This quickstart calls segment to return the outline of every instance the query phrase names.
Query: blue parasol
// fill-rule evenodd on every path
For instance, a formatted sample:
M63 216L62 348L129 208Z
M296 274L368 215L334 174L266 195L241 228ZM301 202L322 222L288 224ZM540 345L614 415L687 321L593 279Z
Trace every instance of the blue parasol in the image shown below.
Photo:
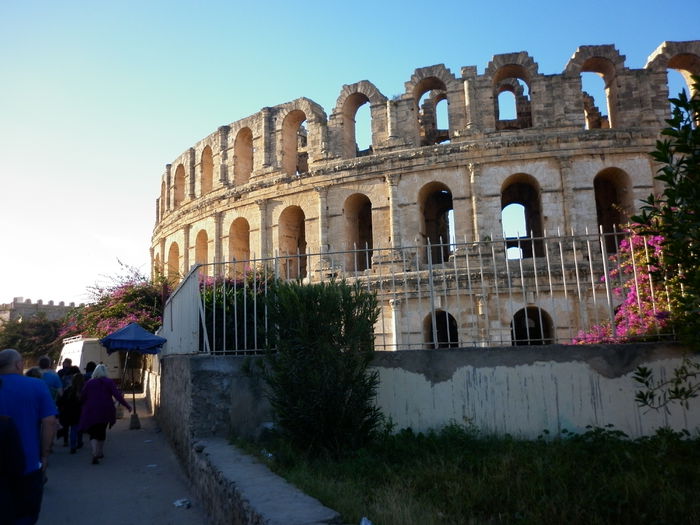
M157 354L162 346L166 342L165 338L155 335L149 332L136 323L132 323L100 339L100 343L107 349L108 354L121 350L134 351L144 354Z
M132 351L143 354L157 354L160 350L162 346L167 340L164 338L151 333L136 323L132 323L99 340L100 344L107 349L108 355L118 350L127 351L127 362L130 351ZM132 383L133 413L131 417L130 429L137 429L141 428L136 409L134 371L132 366Z

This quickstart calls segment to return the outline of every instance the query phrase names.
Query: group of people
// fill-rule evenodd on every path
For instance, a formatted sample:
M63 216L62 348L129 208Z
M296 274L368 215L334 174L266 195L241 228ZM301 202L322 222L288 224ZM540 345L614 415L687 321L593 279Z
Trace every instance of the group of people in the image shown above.
M49 455L56 437L62 438L73 454L82 446L82 433L88 433L92 452L91 463L97 465L103 457L107 426L111 427L116 421L115 399L131 412L132 408L112 380L107 377L107 370L104 364L88 363L84 374L68 359L64 360L62 369L57 373L50 369L51 362L48 357L40 357L38 369L31 368L23 375L23 359L20 353L13 349L0 350L0 507L0 523L18 525L33 524L38 520Z

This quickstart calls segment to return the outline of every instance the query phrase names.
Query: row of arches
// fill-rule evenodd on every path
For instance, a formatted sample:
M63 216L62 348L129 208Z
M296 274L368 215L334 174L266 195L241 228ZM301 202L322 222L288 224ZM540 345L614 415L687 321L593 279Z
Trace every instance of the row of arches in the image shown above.
M510 322L511 344L514 346L554 344L554 328L551 316L543 309L536 306L528 306L517 311L513 316ZM423 323L423 339L428 349L439 348L456 348L460 346L460 340L457 319L446 310L439 309L425 316Z
M527 258L543 256L544 221L541 196L542 190L536 178L526 173L518 173L510 176L502 184L500 200L501 220L509 258ZM419 246L430 247L419 254L424 263L439 264L447 262L456 243L453 194L449 186L442 182L433 181L420 188L417 194ZM374 207L370 197L361 193L353 193L344 200L341 213L344 218L342 241L335 244L334 251L345 250L345 271L363 271L371 268L374 245ZM613 234L625 223L632 208L632 191L630 176L620 168L611 167L602 170L594 177L593 185L598 224L604 233L608 253L617 252L617 240ZM276 250L281 257L282 275L288 278L304 278L307 274L305 253L307 249L306 216L300 205L290 205L280 213L277 224ZM227 230L228 246L223 256L226 261L248 261L251 257L251 229L247 218L237 217ZM194 263L205 264L214 261L209 245L216 240L211 239L207 229L203 228L194 235ZM180 277L180 247L173 242L168 250L166 274L172 280ZM243 269L236 266L233 271L239 272Z

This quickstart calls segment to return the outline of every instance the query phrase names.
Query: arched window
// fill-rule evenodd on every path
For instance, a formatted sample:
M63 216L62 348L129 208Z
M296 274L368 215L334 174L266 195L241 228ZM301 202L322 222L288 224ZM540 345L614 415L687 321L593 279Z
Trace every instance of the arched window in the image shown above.
M506 241L516 241L522 237L528 237L525 214L525 208L522 204L516 203L511 203L504 207L501 212L501 220L503 232L503 236ZM523 252L522 247L515 245L510 245L507 249L507 255L508 259L521 259Z
M371 151L371 129L359 129L360 133L365 139L369 138L369 147L362 151L358 145L358 132L356 118L361 108L367 110L369 109L369 100L367 96L361 93L354 93L346 98L342 108L343 120L342 135L343 133L343 153L344 157L349 158L366 155Z
M494 92L496 124L496 130L518 130L532 127L532 116L528 85L523 78L525 74L520 66L510 66L510 68L502 68L518 76L503 78L494 84Z
M181 276L180 267L180 261L179 248L177 243L172 243L169 248L167 262L167 278L170 283L176 283L180 280Z
M201 181L201 195L204 195L212 190L213 186L213 173L214 167L212 150L210 146L206 146L202 152L200 169Z
M307 262L306 259L305 216L303 210L297 206L289 206L281 213L278 223L278 235L280 256L283 257L281 264L281 277L288 279L304 278L307 274L306 267Z
M674 70L680 74L685 82L685 87L679 82L674 81L673 75L669 75L668 81L670 97L676 97L683 87L689 95L700 95L693 89L692 75L700 75L700 56L690 53L679 53L671 58L668 62L669 73Z
M614 235L614 232L620 232L622 227L628 220L628 215L632 205L630 177L623 171L617 168L606 168L597 174L594 180L594 191L598 225L602 228L605 238L606 248L609 253L615 253L621 237Z
M250 228L247 220L239 217L231 225L229 232L229 261L237 261L231 270L233 275L238 276L242 275L245 270L245 266L249 265L250 253Z
M347 249L350 250L346 257L346 268L351 271L362 271L371 267L373 243L372 220L372 204L368 197L362 194L353 194L345 200L343 212L346 220L346 229Z
M237 134L234 144L234 185L239 186L245 184L249 181L253 167L253 137L252 132L249 127L244 127Z
M453 210L453 202L451 190L444 184L437 182L433 182L426 185L420 190L418 200L421 217L420 228L421 226L420 237L424 243L431 246L430 259L433 264L439 264L447 261L452 251L451 243L454 237ZM426 258L429 256L426 251Z
M416 104L419 133L421 146L436 144L450 140L449 131L449 122L445 123L446 127L442 130L438 126L437 109L438 103L447 99L447 89L445 83L437 77L429 77L418 82L414 89L414 97Z
M300 110L291 110L283 121L282 130L283 158L282 161L284 171L291 176L308 172L307 131L304 125L303 125L307 118L304 112Z
M182 203L184 199L185 193L185 170L183 165L179 164L176 169L175 175L174 186L174 208L178 208Z
M208 236L206 230L200 230L196 236L195 247L195 264L208 264Z
M513 346L526 345L532 345L553 344L553 324L550 316L542 309L531 305L516 312L511 323L511 337Z
M435 322L433 325L433 315L429 314L424 320L424 340L427 344L427 349L440 348L455 348L459 346L459 339L457 322L453 316L445 311L439 309L434 312Z
M618 94L616 72L614 63L610 59L603 57L591 57L584 61L581 68L582 75L583 97L587 128L603 128L608 127L612 128L617 125L618 101ZM602 78L602 90L600 82L585 73L593 73ZM607 107L607 117L603 114L602 107ZM604 97L606 106L602 106L603 101L598 99Z
M524 208L525 230L518 238L508 240L506 245L509 249L514 247L522 249L522 258L531 258L533 254L539 257L544 255L542 240L543 232L543 222L539 183L531 176L523 173L513 175L504 182L501 193L501 211L512 204L519 204Z

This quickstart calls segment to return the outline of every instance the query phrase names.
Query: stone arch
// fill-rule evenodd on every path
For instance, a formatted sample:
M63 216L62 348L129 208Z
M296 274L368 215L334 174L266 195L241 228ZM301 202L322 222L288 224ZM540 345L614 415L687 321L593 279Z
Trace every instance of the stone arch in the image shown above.
M373 238L372 211L372 204L369 198L364 194L356 193L346 199L343 206L343 213L345 217L345 235L347 242L346 268L351 271L363 271L371 267L372 262Z
M507 248L521 248L522 258L530 258L534 255L539 257L543 255L542 239L544 230L541 197L541 189L537 179L528 174L518 173L512 175L505 180L501 187L501 211L511 204L519 204L524 206L526 234L517 238L507 239L506 244Z
M563 74L570 76L579 76L583 73L588 72L595 73L602 77L605 87L608 121L609 127L614 127L618 125L619 113L619 93L618 78L625 69L625 56L620 54L618 50L612 45L597 45L593 46L583 46L579 47L567 64ZM587 93L582 92L582 107L585 107ZM604 124L598 127L606 127Z
M174 184L174 189L173 208L177 208L181 205L184 200L185 196L185 186L186 184L185 169L183 164L178 164L178 165L175 171Z
M280 215L278 221L278 242L281 265L281 277L288 279L300 279L306 277L307 273L305 221L305 215L303 211L299 206L291 205L284 209Z
M534 306L528 306L517 311L514 315L511 322L511 340L512 346L554 344L554 329L552 320L550 316L544 309Z
M600 171L594 178L594 192L598 225L601 229L605 238L606 248L609 253L615 253L620 240L614 233L621 231L623 225L628 222L629 216L633 208L631 177L624 171L614 166Z
M178 243L174 242L169 246L167 261L167 279L172 284L177 283L181 279L180 262L180 252Z
M525 94L525 89L519 78L505 78L499 81L494 87L494 109L496 120L496 130L514 130L528 128L532 127L532 118L531 103L529 93ZM500 95L504 92L511 92L514 98L515 108L515 119L502 119L500 103L501 101Z
M418 204L420 216L419 228L419 238L423 246L430 244L430 259L433 264L439 264L447 261L451 254L450 235L450 213L453 209L453 196L449 187L441 182L433 181L423 186L418 193ZM426 249L424 258L428 261L428 253Z
M416 112L416 125L421 146L440 143L451 139L455 127L454 123L456 119L454 114L459 104L453 93L459 92L459 83L451 71L442 64L416 69L410 80L405 83L405 96L412 100L413 108ZM447 100L448 108L448 129L441 130L437 128L436 107L441 100ZM430 94L421 105L421 99L426 93Z
M458 325L456 319L448 312L438 308L434 313L434 318L435 322L433 324L433 314L428 314L423 321L423 326L424 340L427 349L448 348L457 348L459 345L459 340Z
M538 67L536 62L525 52L495 55L489 63L485 71L485 77L491 80L495 120L495 129L499 130L528 128L533 126L533 120L531 110L531 97L532 83L538 75ZM516 117L515 122L509 119L504 121L499 119L498 95L504 91L511 91L516 98ZM521 82L525 84L527 91L526 95Z
M204 228L197 233L195 241L195 263L204 265L209 262L209 253L208 246L209 242L208 235Z
M687 85L689 93L694 93L692 86L692 82L691 75L700 75L700 41L682 42L674 42L664 41L652 54L645 65L645 69L665 72L669 69L674 69L680 72L684 79Z
M501 54L495 55L486 67L484 75L491 79L492 85L497 85L503 80L509 78L518 78L522 80L529 86L538 75L538 65L527 52L522 51L518 53Z
M202 150L200 165L200 195L202 196L212 191L213 187L214 167L212 148L208 145Z
M243 127L237 132L234 142L234 185L239 186L245 184L249 181L253 168L253 155L254 151L253 144L253 137L252 130L248 127Z
M308 137L306 129L302 125L307 119L306 113L299 109L294 109L287 113L282 124L282 166L284 171L291 176L297 175L308 172Z
M340 135L342 155L345 159L360 156L362 152L357 151L356 138L355 118L360 107L367 103L370 103L372 135L372 150L378 142L378 137L376 136L377 122L380 118L379 112L386 112L385 107L387 100L371 82L365 80L349 85L344 85L338 98L333 113L334 117L339 120L341 131Z
M236 261L232 266L231 271L233 276L239 276L244 273L246 262L250 260L250 227L248 222L245 218L239 217L232 222L229 231L228 245L229 261Z

